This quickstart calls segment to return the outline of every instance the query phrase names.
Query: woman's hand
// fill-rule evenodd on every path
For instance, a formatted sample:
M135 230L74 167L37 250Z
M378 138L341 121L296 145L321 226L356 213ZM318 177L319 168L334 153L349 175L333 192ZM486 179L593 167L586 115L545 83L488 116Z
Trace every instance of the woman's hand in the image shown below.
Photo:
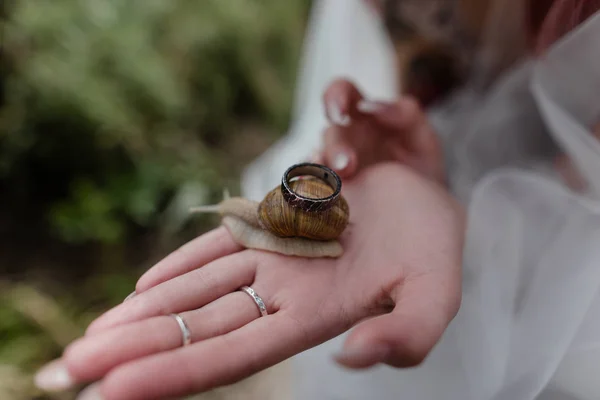
M137 295L111 310L92 323L85 336L69 346L61 359L42 371L37 378L38 386L57 389L77 383L100 381L98 388L101 398L111 400L164 398L205 391L217 386L233 383L334 337L361 322L350 335L336 360L349 368L365 368L381 362L398 367L416 366L426 357L458 310L460 299L460 271L464 223L461 209L441 187L396 163L369 168L344 186L344 194L351 207L350 225L341 238L345 253L340 259L306 259L253 250L242 250L222 227L198 238L176 251L146 273L136 285ZM237 290L244 285L251 286L265 302L269 315L261 317L256 305L248 295ZM179 313L189 327L192 335L192 344L182 348L182 332L170 313Z
M324 94L324 101L328 118L332 124L324 133L323 150L314 156L314 161L324 163L335 169L344 179L355 175L362 169L374 164L389 161L395 161L406 165L427 177L441 183L445 181L444 161L442 149L436 134L428 122L425 114L416 101L410 98L404 98L392 103L367 101L353 84L344 80L337 80L331 84Z

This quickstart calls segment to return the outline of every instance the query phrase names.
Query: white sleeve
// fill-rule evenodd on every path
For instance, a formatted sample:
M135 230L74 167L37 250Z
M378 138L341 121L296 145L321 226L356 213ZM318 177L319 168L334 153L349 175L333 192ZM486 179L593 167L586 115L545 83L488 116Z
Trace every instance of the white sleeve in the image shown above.
M379 99L393 99L396 95L396 73L394 52L379 17L361 0L315 0L306 33L304 53L297 86L297 92L290 129L287 134L247 167L242 177L242 192L245 197L257 200L262 199L266 192L277 185L284 170L292 164L306 159L320 144L322 131L327 126L321 99L323 93L327 86L333 79L341 77L354 81L367 96Z

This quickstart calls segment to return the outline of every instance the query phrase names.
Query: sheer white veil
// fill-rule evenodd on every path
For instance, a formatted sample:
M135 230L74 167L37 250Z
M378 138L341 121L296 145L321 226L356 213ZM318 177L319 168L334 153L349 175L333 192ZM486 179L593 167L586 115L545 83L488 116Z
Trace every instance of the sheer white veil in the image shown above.
M600 15L596 15L556 44L543 59L525 61L504 76L483 96L467 90L432 113L432 119L445 141L453 191L468 205L469 220L464 266L464 296L460 312L426 362L418 368L400 371L382 366L365 372L349 372L335 366L329 356L341 346L342 336L298 356L294 361L295 398L327 399L480 400L590 400L600 398L600 297L600 144L591 136L590 125L600 119ZM323 0L315 2L300 79L294 120L288 134L246 169L242 184L244 195L258 200L279 181L282 171L294 162L305 159L318 144L325 124L321 96L330 79L341 76L354 80L368 96L380 99L393 98L396 93L394 54L377 17L359 0ZM561 183L549 166L548 158L556 147L570 155L592 188L587 194L574 193Z

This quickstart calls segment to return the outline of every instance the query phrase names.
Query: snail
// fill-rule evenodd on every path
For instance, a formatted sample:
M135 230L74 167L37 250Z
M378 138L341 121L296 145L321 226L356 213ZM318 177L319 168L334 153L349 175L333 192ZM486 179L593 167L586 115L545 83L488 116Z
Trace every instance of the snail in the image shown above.
M215 212L221 215L223 224L229 231L235 241L244 247L269 251L287 255L313 258L322 257L340 257L343 253L343 249L338 239L347 226L349 219L349 205L340 193L341 182L335 173L326 167L315 164L304 163L290 167L284 175L282 185L271 190L260 203L240 197L230 197L226 192L223 200L219 204L192 208L191 212ZM291 181L291 175L304 178ZM305 173L314 175L304 179Z

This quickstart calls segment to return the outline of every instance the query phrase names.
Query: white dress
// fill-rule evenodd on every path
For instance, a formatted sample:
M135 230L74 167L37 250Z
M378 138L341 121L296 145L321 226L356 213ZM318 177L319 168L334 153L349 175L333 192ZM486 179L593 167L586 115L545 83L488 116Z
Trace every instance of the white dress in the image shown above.
M335 365L330 356L341 348L345 334L293 358L294 399L467 400L600 400L600 162L600 144L592 137L589 126L600 120L600 15L596 15L554 46L544 60L529 60L515 68L483 95L467 89L429 114L445 144L452 191L468 206L469 219L465 252L463 300L461 310L427 360L418 369L402 370L381 366L367 371L350 372ZM242 180L244 195L258 200L279 181L282 171L294 162L304 160L317 146L326 123L320 98L325 87L335 77L343 76L354 80L370 99L390 99L396 95L394 55L378 19L358 0L323 0L315 2L299 86L294 122L288 135L247 168ZM558 147L568 154L591 185L588 194L575 194L563 185L547 162Z

